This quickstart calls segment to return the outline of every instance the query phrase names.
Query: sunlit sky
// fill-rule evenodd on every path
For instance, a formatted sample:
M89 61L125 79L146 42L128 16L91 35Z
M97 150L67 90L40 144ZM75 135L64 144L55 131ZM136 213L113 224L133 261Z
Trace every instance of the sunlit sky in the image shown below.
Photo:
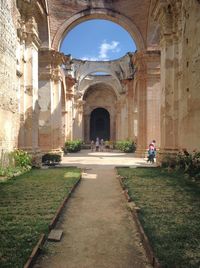
M96 19L94 20L90 20L82 23L73 28L70 32L68 32L61 45L61 51L66 54L71 54L73 59L74 58L85 60L98 61L104 61L117 59L123 56L128 52L135 52L136 48L135 44L132 38L127 31L117 24L110 21L104 20Z

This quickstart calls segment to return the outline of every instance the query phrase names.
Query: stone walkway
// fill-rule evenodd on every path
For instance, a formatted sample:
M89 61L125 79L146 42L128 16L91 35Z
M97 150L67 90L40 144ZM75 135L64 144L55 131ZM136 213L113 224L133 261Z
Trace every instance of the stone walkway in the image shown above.
M92 153L87 151L77 154L71 154L64 158L63 164L68 165L75 165L84 169L82 181L73 194L66 206L59 221L56 226L57 229L62 229L64 233L60 242L48 242L47 245L48 250L46 255L40 257L34 267L37 268L147 268L151 267L148 263L134 223L130 214L126 207L126 202L120 185L116 177L114 166L119 165L127 165L132 166L145 164L144 159L135 158L131 155L110 153Z

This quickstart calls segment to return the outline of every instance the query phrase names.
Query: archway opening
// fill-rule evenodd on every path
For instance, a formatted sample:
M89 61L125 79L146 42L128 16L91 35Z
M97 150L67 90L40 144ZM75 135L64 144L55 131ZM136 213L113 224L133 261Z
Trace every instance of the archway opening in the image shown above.
M136 49L136 45L130 33L118 24L106 19L91 19L80 23L77 25L68 32L62 41L60 51L66 54L70 54L74 58L86 61L107 61L119 59L129 52L134 52ZM73 44L81 44L81 46L76 46Z
M106 109L102 108L97 108L92 111L90 119L90 140L96 140L97 137L101 138L99 139L110 140L110 115L109 113Z

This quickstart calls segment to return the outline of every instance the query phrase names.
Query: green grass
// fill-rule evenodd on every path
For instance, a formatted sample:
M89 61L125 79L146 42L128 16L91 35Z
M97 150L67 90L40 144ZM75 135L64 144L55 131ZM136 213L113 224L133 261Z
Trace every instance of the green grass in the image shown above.
M78 180L80 176L80 170L75 168L54 168L52 169L42 170L36 169L6 182L0 183L0 267L3 268L22 268L31 253L33 248L37 243L41 233L48 233L48 226L54 216L57 209L64 198L69 192L68 186L74 185Z
M170 173L160 168L138 168L134 169L126 168L119 168L118 172L121 176L126 177L124 183L129 190L130 196L141 209L139 216L140 220L153 248L155 254L163 267L172 268L200 268L200 186L196 183L185 179L183 174L177 173Z

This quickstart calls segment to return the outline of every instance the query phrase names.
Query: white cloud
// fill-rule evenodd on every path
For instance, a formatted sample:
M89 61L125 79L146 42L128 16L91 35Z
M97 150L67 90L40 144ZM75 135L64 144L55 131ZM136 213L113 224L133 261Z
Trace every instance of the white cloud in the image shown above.
M99 55L99 59L105 60L108 59L108 55L109 51L114 52L116 53L120 51L119 44L119 42L115 41L110 42L112 43L108 43L105 41L103 41L100 47Z
M96 57L85 56L81 58L81 60L90 61L98 61L99 59L100 58Z
M120 51L119 42L115 41L113 41L110 43L109 44L106 40L104 41L103 41L99 48L98 56L97 57L93 56L85 56L80 59L82 60L95 61L99 61L103 60L105 61L109 60L109 52L116 53L118 53Z
M99 58L104 60L108 58L108 55L109 51L114 52L116 53L120 51L119 44L120 43L116 41L112 41L110 44L105 41L104 40L100 47L99 56Z

